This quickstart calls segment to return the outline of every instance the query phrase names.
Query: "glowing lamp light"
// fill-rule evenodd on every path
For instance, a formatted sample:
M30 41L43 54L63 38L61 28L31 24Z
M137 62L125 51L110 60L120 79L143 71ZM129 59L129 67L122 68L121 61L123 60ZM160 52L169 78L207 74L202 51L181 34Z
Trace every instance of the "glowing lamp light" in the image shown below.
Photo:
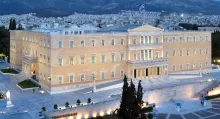
M89 116L90 115L86 114L84 116L85 119L89 118Z
M108 116L109 115L111 114L111 110L110 108L107 112Z
M80 113L78 116L77 114L77 119L81 119L82 117L82 115Z
M97 117L97 113L94 112L92 115L94 118Z
M99 115L102 116L104 116L104 112L102 111L100 111Z
M28 110L24 110L24 112L28 112Z

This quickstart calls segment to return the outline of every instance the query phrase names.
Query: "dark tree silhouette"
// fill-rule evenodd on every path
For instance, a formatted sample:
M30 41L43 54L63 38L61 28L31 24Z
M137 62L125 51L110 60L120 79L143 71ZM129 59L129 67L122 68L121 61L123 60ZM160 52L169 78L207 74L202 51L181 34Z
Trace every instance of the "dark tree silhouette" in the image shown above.
M23 30L23 28L21 24L19 24L17 30Z
M9 24L9 30L16 30L16 23L15 18L11 18Z
M141 80L139 80L137 94L137 101L139 106L141 107L143 104L143 98L142 100L143 96L143 88L141 84Z

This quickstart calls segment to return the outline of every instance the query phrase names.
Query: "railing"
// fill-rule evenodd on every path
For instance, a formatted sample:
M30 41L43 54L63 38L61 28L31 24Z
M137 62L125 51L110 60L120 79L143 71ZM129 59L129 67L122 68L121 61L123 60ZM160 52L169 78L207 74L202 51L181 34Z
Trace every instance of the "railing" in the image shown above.
M130 44L128 45L128 49L131 50L143 49L147 48L145 49L151 49L162 48L162 43L154 43L152 44Z
M168 62L168 58L156 58L158 59L144 60L138 61L134 60L136 61L128 60L128 63L135 64L149 63L150 63L154 62L152 63L159 62Z

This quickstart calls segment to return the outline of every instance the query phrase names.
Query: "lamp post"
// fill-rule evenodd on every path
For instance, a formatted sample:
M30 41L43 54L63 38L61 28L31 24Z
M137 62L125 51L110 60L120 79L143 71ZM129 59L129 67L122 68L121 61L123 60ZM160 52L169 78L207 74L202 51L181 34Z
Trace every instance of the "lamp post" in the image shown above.
M94 83L93 84L93 88L92 92L94 93L96 91L96 87L95 76L93 76Z

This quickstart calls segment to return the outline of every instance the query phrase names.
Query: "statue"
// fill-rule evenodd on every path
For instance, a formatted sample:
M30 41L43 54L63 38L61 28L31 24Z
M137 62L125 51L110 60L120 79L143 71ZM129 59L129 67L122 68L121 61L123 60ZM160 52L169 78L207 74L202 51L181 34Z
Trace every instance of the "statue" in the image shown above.
M7 63L7 57L5 55L5 63Z
M93 88L92 92L94 93L96 90L96 86L95 77L92 79L94 79Z
M6 94L7 101L10 101L10 91L8 90Z
M9 89L6 93L7 102L6 107L13 107L14 106L11 101L10 93Z

